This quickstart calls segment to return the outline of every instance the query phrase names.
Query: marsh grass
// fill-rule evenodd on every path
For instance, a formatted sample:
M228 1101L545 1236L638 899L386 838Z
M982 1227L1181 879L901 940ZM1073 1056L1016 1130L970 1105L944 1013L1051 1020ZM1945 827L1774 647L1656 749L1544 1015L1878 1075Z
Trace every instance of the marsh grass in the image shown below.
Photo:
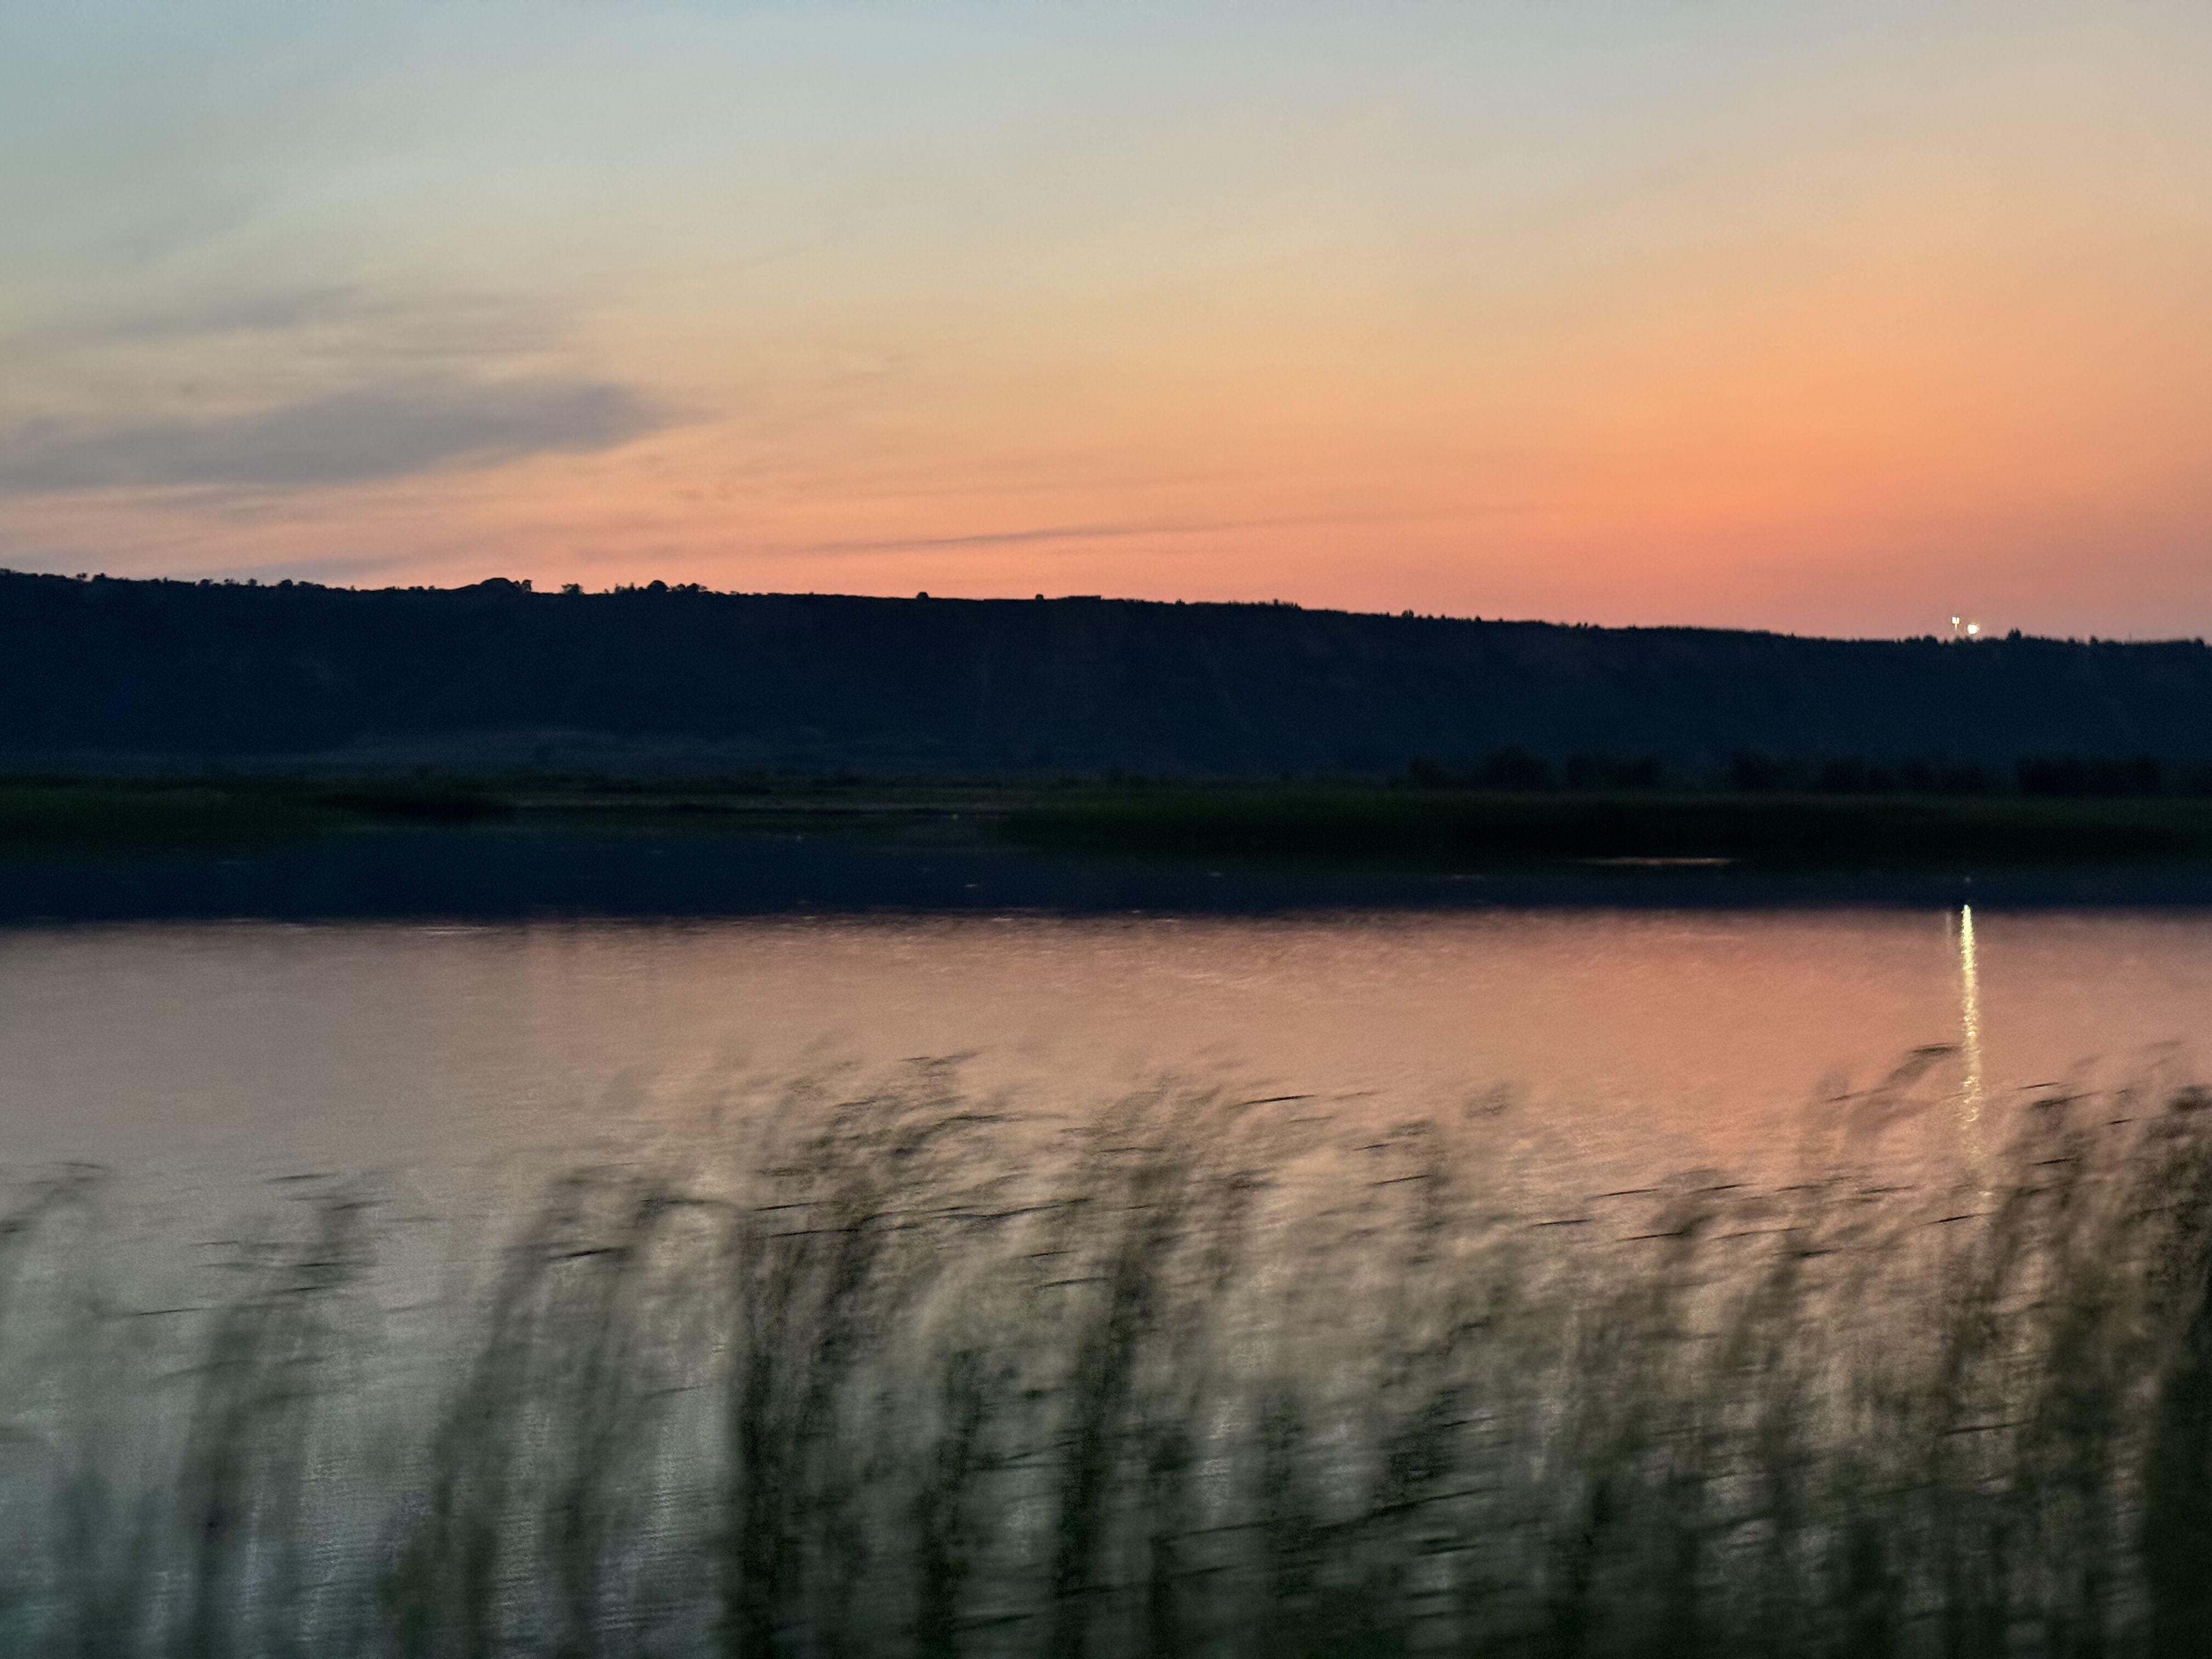
M342 820L318 803L269 785L0 779L0 856L64 854L109 855L133 853L210 851L277 843L311 836Z
M1687 790L1590 793L1471 789L1164 787L1096 791L1018 803L1005 819L1004 834L1018 843L1064 854L1427 869L1474 868L1500 861L1657 857L1717 857L1780 866L1948 864L1960 860L2034 862L2201 858L2212 849L2212 812L2201 799L1828 794Z
M23 1188L0 1236L1 1522L0 1649L15 1655L1577 1655L2203 1654L2212 1629L2212 1112L2191 1091L2045 1097L2022 1110L2011 1149L1961 1186L1901 1190L1845 1169L1765 1191L1702 1173L1564 1207L1535 1204L1480 1115L1360 1129L1318 1103L1158 1087L1071 1127L968 1093L955 1066L927 1065L872 1091L794 1084L776 1121L805 1126L738 1156L578 1171L552 1184L477 1289L453 1304L447 1351L397 1355L376 1254L395 1224L371 1188L299 1185L265 1229L227 1245L205 1299L178 1310L126 1306L99 1269L102 1177L80 1169Z
M277 778L199 781L0 778L0 856L93 856L234 851L303 841L337 830L375 825L459 826L513 817L512 801L472 786L442 787L422 783L338 787Z

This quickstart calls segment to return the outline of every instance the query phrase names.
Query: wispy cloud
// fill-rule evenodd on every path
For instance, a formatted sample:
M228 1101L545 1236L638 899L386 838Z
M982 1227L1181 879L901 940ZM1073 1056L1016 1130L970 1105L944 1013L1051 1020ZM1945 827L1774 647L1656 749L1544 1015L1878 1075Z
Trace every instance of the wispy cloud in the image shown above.
M0 439L0 489L21 493L205 485L303 488L356 483L435 471L495 465L539 453L584 453L612 448L672 423L670 413L633 389L616 382L543 376L488 380L428 375L345 389L242 413L193 420L81 424L31 422Z
M1057 541L1114 539L1155 534L1183 533L1232 527L1225 525L1185 521L1145 520L1118 523L1078 524L1030 527L1010 531L927 537L908 537L878 539L838 539L803 544L797 550L812 553L864 553L966 547L1027 544Z
M0 331L0 343L17 362L76 362L89 352L132 354L140 363L190 364L193 354L217 354L221 372L232 375L271 361L293 363L307 359L372 379L380 365L436 361L477 363L501 359L517 368L559 349L566 328L559 309L526 292L392 289L349 282L314 284L248 284L190 291L137 292L52 305L45 315L23 318Z
M937 536L817 541L800 544L792 550L806 553L847 554L912 551L969 547L1013 546L1062 542L1088 542L1160 536L1210 534L1339 523L1395 521L1435 515L1393 512L1351 514L1334 514L1238 519L1144 520L1052 525L1003 531Z
M361 290L349 283L254 291L120 308L84 319L76 325L78 336L118 339L176 339L295 330L354 318L363 310Z

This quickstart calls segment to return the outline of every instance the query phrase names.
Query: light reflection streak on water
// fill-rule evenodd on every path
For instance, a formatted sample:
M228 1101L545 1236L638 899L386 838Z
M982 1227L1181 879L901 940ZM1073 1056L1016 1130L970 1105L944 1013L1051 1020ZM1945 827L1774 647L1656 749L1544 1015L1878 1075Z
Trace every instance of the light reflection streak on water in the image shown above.
M1961 1049L1964 1075L1960 1103L1961 1138L1970 1158L1978 1170L1983 1160L1981 1120L1984 1096L1984 1079L1977 944L1971 904L1961 904L1959 913L1957 935L1960 1005Z

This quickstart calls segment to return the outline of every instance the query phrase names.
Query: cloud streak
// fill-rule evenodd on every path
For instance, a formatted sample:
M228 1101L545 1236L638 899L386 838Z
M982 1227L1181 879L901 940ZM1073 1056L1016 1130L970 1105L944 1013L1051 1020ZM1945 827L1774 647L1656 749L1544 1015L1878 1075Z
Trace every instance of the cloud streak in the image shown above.
M629 386L610 381L539 377L483 381L447 377L425 377L388 384L347 389L247 412L210 418L76 426L33 421L0 440L0 491L41 493L202 486L307 489L386 480L426 473L494 466L542 453L590 453L616 447L672 424L670 414Z
M1340 524L1401 522L1437 517L1437 514L1378 510L1373 513L1302 514L1264 518L1158 520L1064 524L1004 531L946 535L822 541L800 544L794 551L824 554L859 554L1024 545L1064 542L1091 542L1160 536L1197 535Z

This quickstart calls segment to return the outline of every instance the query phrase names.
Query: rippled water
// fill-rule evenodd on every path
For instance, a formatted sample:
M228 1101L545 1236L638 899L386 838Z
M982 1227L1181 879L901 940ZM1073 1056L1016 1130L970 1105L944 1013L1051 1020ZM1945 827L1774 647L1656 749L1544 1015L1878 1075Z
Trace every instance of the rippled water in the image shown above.
M0 1162L19 1168L82 1159L222 1197L265 1176L373 1169L431 1178L520 1157L570 1163L747 1109L748 1081L924 1056L963 1056L971 1087L1018 1089L1033 1108L1079 1113L1162 1075L1331 1098L1383 1117L1510 1101L1523 1133L1571 1178L1611 1182L1641 1168L1773 1167L1834 1131L1869 1128L1838 1102L1875 1085L1912 1049L1948 1044L1916 1091L1934 1109L1884 1132L1909 1157L1973 1157L1978 1114L2031 1085L2186 1069L2212 1001L2212 916L2192 912L1980 914L1945 911L1549 911L1273 919L972 917L484 926L167 924L0 931Z

